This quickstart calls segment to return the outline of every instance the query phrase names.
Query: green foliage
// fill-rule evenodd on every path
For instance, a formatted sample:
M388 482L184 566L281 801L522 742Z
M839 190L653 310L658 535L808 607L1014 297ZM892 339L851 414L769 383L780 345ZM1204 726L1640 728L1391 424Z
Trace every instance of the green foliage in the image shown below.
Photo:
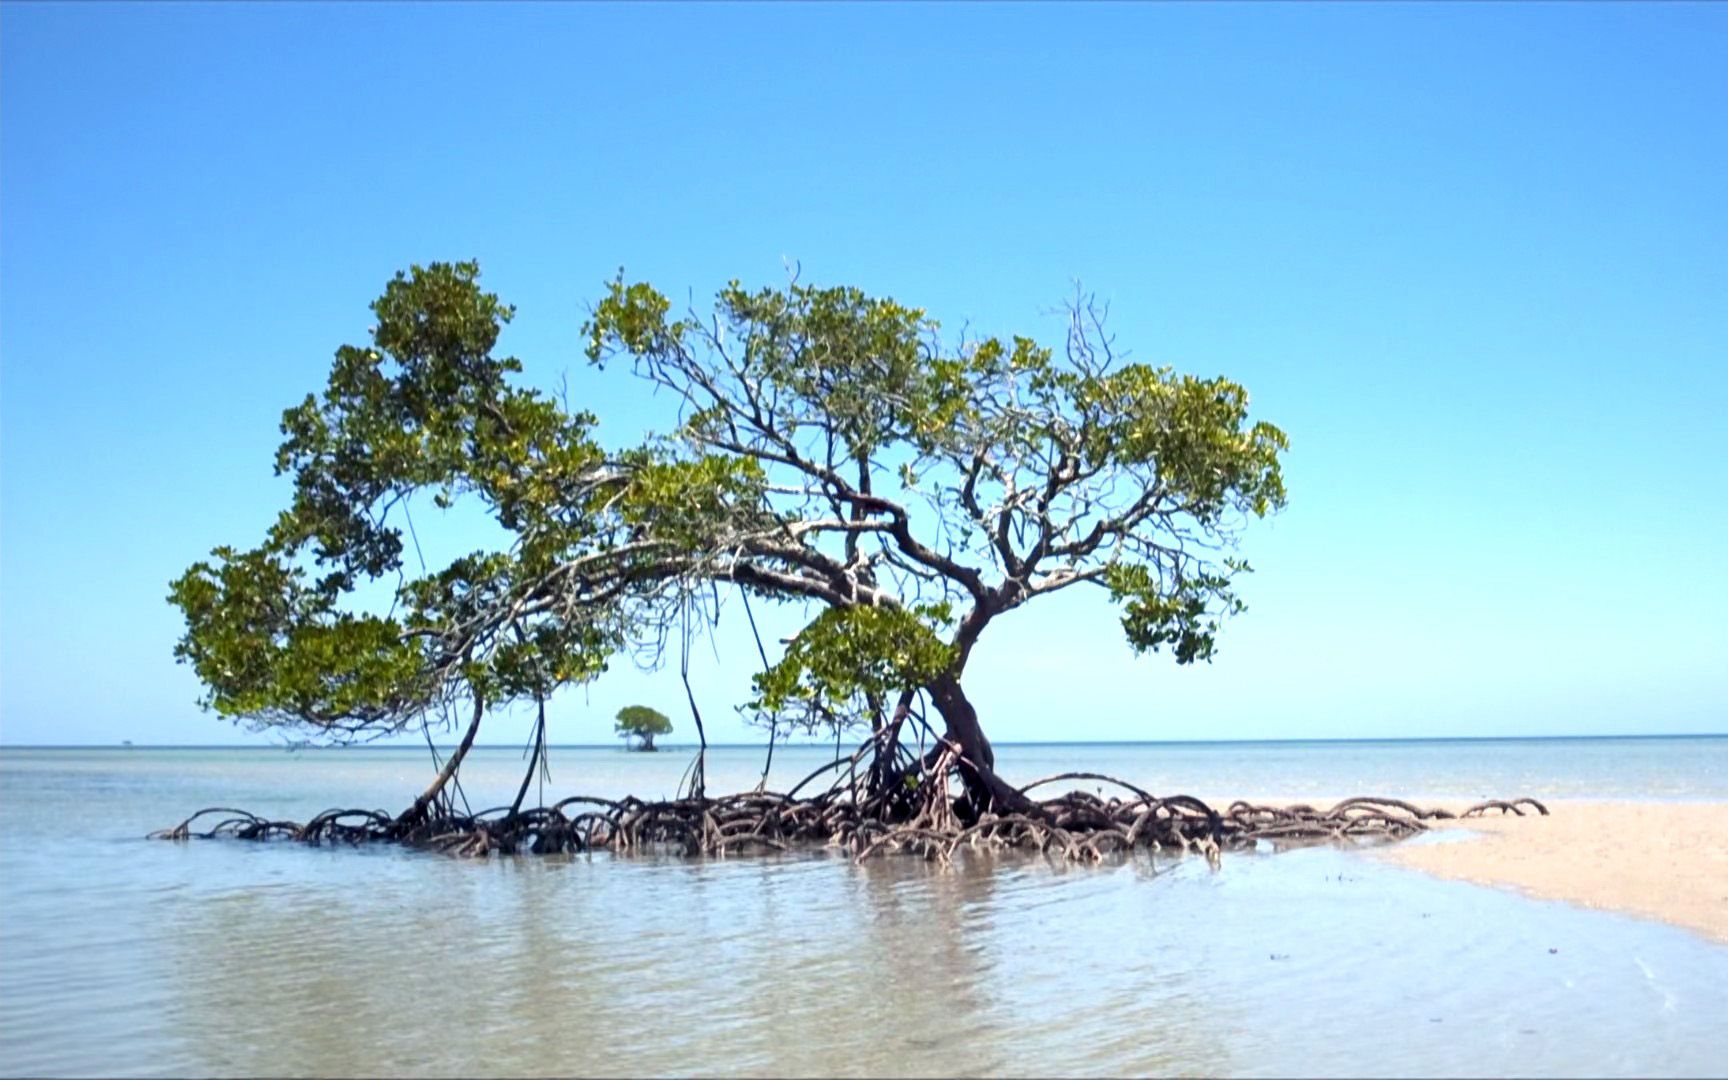
M209 691L204 703L225 714L268 718L293 717L317 729L336 730L388 716L427 694L420 682L424 658L414 642L403 637L401 625L392 620L337 612L325 591L306 587L303 574L266 550L242 553L219 547L215 564L200 561L172 584L170 599L181 608L194 632L189 631L176 648L176 657L192 666Z
M601 450L593 416L517 383L523 364L496 351L514 310L480 287L477 264L434 263L397 274L375 303L372 342L337 349L325 389L283 413L276 471L292 479L292 499L255 549L219 548L172 583L170 597L187 619L176 655L195 670L218 713L348 738L391 731L461 696L495 707L596 678L623 647L657 654L710 585L819 609L756 684L749 708L761 717L827 724L875 714L900 693L959 675L986 624L1036 597L1081 584L1102 588L1120 605L1128 642L1186 663L1211 658L1222 619L1243 609L1232 584L1248 566L1224 556L1245 522L1282 508L1284 433L1249 416L1247 391L1223 377L1201 378L1118 358L1094 311L1078 303L1060 352L1023 336L944 342L925 311L846 287L726 285L708 313L675 316L669 299L646 283L610 282L585 327L588 358L598 366L620 358L679 410L676 430L615 453ZM410 509L478 507L496 524L500 544L412 574L404 551Z
M796 723L813 718L865 717L906 688L927 685L953 666L958 652L941 634L953 620L947 605L921 605L912 609L881 607L839 607L825 609L793 639L781 660L753 679L756 697L747 707L760 721L775 718Z
M630 705L620 709L616 716L615 731L620 735L653 737L668 734L673 730L672 722L668 717L653 708L641 705Z
M1227 559L1229 573L1200 573L1170 582L1159 581L1145 565L1121 564L1108 568L1105 581L1113 599L1125 606L1121 622L1130 645L1138 652L1157 651L1168 645L1178 663L1185 664L1212 658L1222 617L1242 613L1247 608L1231 589L1232 574L1249 572L1248 564Z
M1084 453L1094 463L1154 464L1165 487L1193 517L1211 521L1229 505L1261 517L1284 505L1286 496L1277 456L1289 446L1285 434L1264 421L1246 427L1248 396L1243 386L1222 378L1204 379L1131 363L1103 376L1078 383L1075 395L1080 408L1095 419Z
M478 265L471 262L433 265L396 276L372 308L378 320L372 348L345 346L338 350L325 393L284 412L276 471L294 475L295 502L278 524L272 539L288 548L311 540L318 559L347 575L375 577L401 568L402 531L384 523L385 510L416 489L430 488L439 507L469 492L482 498L505 529L532 534L539 556L584 538L592 523L583 489L603 456L589 435L595 419L585 412L570 413L536 391L511 388L506 380L522 369L518 359L492 357L491 349L514 311L478 288Z
M652 447L626 452L620 459L632 476L629 484L617 501L617 509L625 523L682 551L705 551L724 541L724 532L743 524L768 525L773 519L763 512L764 474L759 463L749 458L713 454L680 459Z
M931 504L950 546L937 552L884 522L876 535L882 555L913 573L933 572L949 598L975 601L993 617L1043 593L1081 582L1102 586L1122 605L1128 640L1143 652L1168 647L1180 664L1211 658L1221 619L1243 610L1230 585L1246 565L1208 554L1232 544L1243 519L1265 517L1286 504L1280 457L1289 444L1282 430L1248 416L1248 393L1238 383L1120 360L1091 308L1077 305L1063 356L1027 337L990 337L944 350L925 312L850 290L799 285L749 292L733 282L717 296L711 318L673 318L669 301L650 286L618 278L587 326L591 361L628 357L638 372L683 396L691 407L682 434L699 452L765 464L768 486L779 474L818 490L837 515L898 517L908 495ZM823 502L812 497L783 515L792 520L820 515ZM856 531L845 540L848 560L871 544ZM881 475L899 479L883 506Z
M938 326L921 310L869 297L854 287L822 288L800 285L747 291L735 280L718 294L715 313L733 330L738 362L759 384L763 399L774 399L776 411L792 420L781 434L796 441L803 427L817 424L834 435L854 461L898 440L931 439L964 396L963 372L935 364L928 337ZM622 277L613 281L587 326L589 358L597 364L620 352L652 366L662 357L684 351L702 325L692 318L669 319L670 301L645 283L625 284ZM697 412L688 422L689 431L720 433L731 419L722 411Z
M172 584L169 598L186 617L186 631L175 651L209 689L204 704L220 713L341 736L395 729L457 691L495 702L538 694L597 675L620 642L616 617L599 605L513 616L499 610L519 600L524 582L606 539L594 511L595 477L604 459L589 435L594 419L507 383L522 365L491 353L512 310L479 288L476 263L433 264L396 275L372 309L377 319L372 346L338 348L325 391L284 412L276 469L293 477L294 496L258 549L242 552L222 546ZM404 575L402 530L409 499L422 491L440 508L463 496L477 499L517 541L509 552L477 552L417 579ZM400 578L389 616L365 613L354 598L361 585L389 576Z

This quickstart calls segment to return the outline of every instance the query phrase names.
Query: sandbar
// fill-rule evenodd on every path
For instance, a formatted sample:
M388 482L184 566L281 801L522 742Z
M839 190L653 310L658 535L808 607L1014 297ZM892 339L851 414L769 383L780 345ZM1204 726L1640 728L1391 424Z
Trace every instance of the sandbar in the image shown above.
M1441 842L1408 841L1362 849L1377 858L1440 877L1518 891L1526 895L1656 920L1693 931L1728 945L1728 802L1607 801L1543 798L1550 813L1546 818L1526 809L1525 817L1491 811L1486 816L1427 822L1434 831L1456 834ZM1341 800L1331 797L1252 796L1248 801L1263 805L1304 804L1324 808ZM1403 796L1414 805L1460 813L1479 800ZM1231 799L1206 799L1212 806L1227 807Z
M1543 800L1551 812L1548 817L1501 815L1437 822L1438 828L1467 834L1458 842L1393 844L1375 854L1397 864L1439 876L1521 891L1527 895L1653 919L1698 932L1714 941L1728 943L1728 802L1690 802L1581 801ZM1458 811L1468 804L1418 802Z

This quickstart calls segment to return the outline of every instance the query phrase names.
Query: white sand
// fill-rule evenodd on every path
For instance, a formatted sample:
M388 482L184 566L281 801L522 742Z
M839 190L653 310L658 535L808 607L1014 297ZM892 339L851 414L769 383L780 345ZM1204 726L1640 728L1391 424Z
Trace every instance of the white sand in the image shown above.
M1558 800L1546 802L1551 816L1491 816L1440 823L1443 828L1469 831L1470 840L1453 843L1391 846L1381 853L1393 862L1441 876L1519 890L1529 895L1655 919L1700 932L1715 940L1728 943L1728 803L1589 802Z

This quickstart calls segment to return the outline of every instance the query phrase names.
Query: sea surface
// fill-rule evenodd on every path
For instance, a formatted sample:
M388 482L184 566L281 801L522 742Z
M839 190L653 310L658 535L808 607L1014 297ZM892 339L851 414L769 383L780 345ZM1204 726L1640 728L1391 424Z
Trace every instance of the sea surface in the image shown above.
M1324 848L1228 855L1216 872L1197 859L1138 857L1097 867L1063 866L1032 856L978 858L946 870L904 856L856 865L828 852L715 860L523 857L470 861L396 850L143 840L201 806L228 805L300 820L332 805L401 809L431 777L426 749L0 749L0 1075L1119 1075L1720 1075L1728 1061L1728 947L1660 924L1427 877L1354 852ZM1728 738L999 746L999 767L1018 783L1061 771L1110 772L1162 794L1472 798L1728 800ZM634 755L614 748L554 748L547 795L671 795L692 756L688 747ZM520 749L479 748L463 776L473 809L509 802L525 766ZM710 791L754 787L763 750L726 747L708 752ZM781 790L834 756L833 747L779 747L769 786Z

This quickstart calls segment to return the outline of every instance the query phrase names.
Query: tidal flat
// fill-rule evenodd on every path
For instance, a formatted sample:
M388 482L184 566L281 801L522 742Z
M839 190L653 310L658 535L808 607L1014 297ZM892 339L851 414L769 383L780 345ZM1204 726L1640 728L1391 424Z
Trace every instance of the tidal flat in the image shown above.
M1081 769L1111 773L1167 794L1393 795L1430 803L1527 794L1550 801L1553 818L1478 821L1377 852L1318 848L1227 855L1218 871L1196 858L1136 857L1087 868L1028 857L970 858L947 870L907 856L855 864L820 851L709 860L613 856L460 860L407 851L230 842L146 843L144 834L214 802L302 818L335 804L398 807L428 771L424 749L289 752L278 749L0 750L0 1071L7 1075L605 1075L650 1073L760 1075L1715 1075L1728 1054L1719 989L1728 978L1728 947L1647 911L1624 914L1409 869L1460 874L1431 860L1496 858L1527 873L1562 856L1633 895L1662 899L1638 875L1688 864L1707 888L1724 882L1704 840L1728 798L1728 739L1001 746L1000 763L1011 780ZM650 755L561 747L551 757L556 793L661 795L675 789L687 749ZM520 749L483 749L463 777L477 805L520 781ZM761 749L711 750L710 786L720 791L755 785ZM781 747L771 782L818 765L833 747ZM1642 831L1643 849L1612 839L1614 823Z

